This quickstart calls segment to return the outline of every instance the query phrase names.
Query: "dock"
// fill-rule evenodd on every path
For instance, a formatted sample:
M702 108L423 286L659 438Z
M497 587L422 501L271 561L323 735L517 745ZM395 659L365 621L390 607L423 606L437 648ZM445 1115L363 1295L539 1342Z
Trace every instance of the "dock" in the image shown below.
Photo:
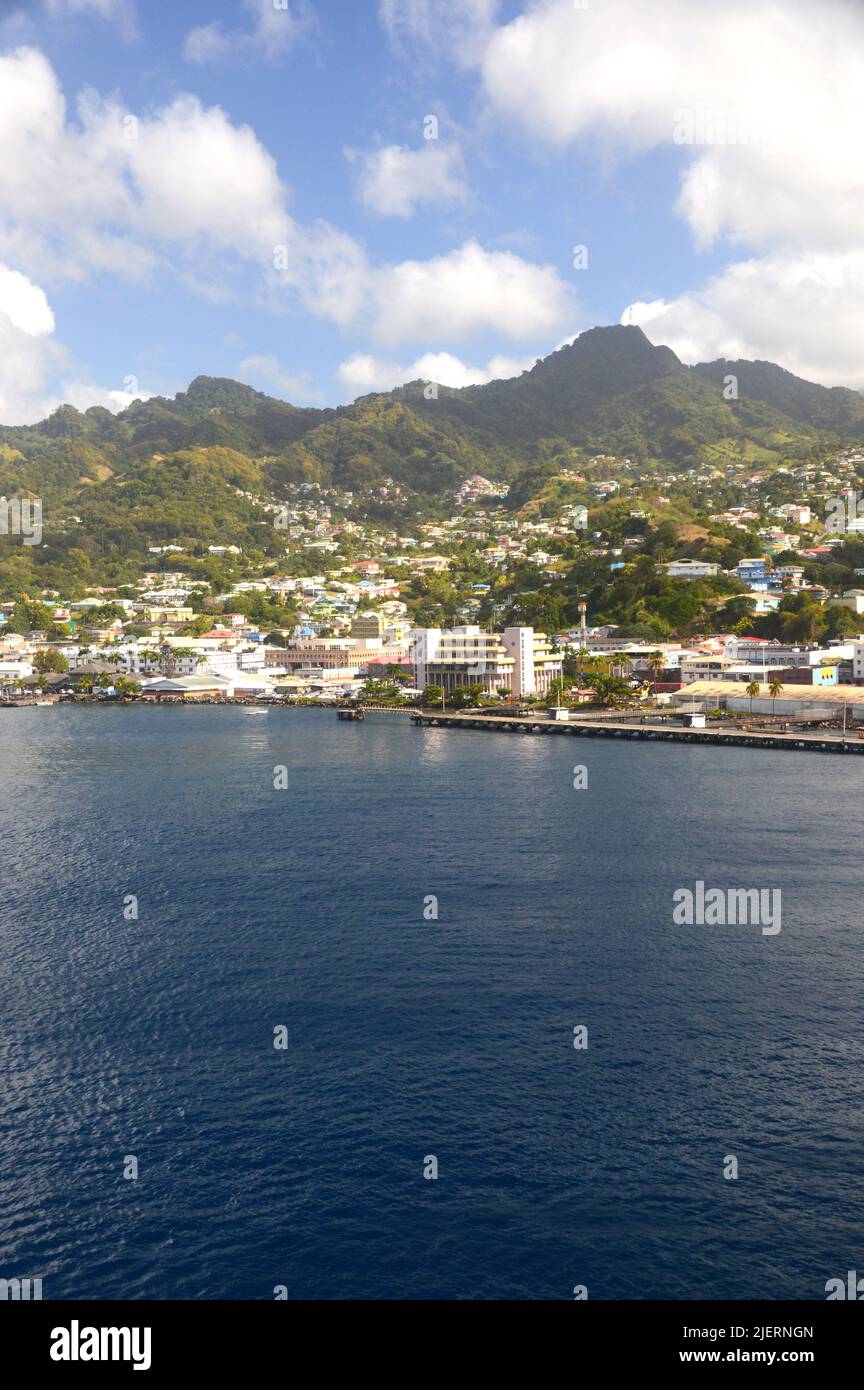
M616 738L660 742L667 741L694 744L849 754L864 754L864 741L823 732L766 732L727 730L720 728L696 729L678 725L608 719L581 719L557 720L532 717L499 717L473 713L448 714L416 711L410 719L414 727L477 730L526 735L566 736L586 738Z

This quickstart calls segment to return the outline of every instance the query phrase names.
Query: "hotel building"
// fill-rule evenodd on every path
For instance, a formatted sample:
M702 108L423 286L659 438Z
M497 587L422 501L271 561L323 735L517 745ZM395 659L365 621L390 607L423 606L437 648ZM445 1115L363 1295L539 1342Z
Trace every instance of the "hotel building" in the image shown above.
M427 685L441 685L448 694L458 687L481 685L488 694L504 692L517 697L547 693L551 683L562 671L561 658L552 654L547 637L530 627L509 627L501 634L488 632L475 625L464 625L447 630L433 628L415 629L410 636L415 686L422 691Z

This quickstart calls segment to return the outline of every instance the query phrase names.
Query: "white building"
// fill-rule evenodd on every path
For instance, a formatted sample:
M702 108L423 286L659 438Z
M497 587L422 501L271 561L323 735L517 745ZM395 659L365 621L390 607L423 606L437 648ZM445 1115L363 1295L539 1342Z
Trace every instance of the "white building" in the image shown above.
M547 637L530 627L510 627L502 634L486 632L478 626L469 624L449 629L415 629L411 636L411 658L413 663L415 686L422 690L428 685L440 685L448 692L460 687L482 685L487 694L506 691L518 697L547 692L553 679L562 673L561 658L552 654Z
M667 563L665 567L668 577L674 579L701 579L715 576L719 570L719 564L689 559L681 559Z

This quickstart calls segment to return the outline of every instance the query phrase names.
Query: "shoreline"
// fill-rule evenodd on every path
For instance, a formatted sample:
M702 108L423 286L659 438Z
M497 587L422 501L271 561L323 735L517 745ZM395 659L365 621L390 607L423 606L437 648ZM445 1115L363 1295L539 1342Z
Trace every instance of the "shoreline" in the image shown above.
M362 709L364 715L397 714L410 717L411 726L421 729L436 728L538 736L561 735L584 738L616 738L637 741L666 742L844 754L864 754L864 740L831 732L775 731L721 727L696 729L683 725L604 716L599 710L565 720L552 719L545 708L540 715L499 715L481 711L451 713L408 706L350 706L351 711ZM312 710L337 716L343 722L345 706L315 703L299 704L253 699L201 699L178 697L146 699L102 699L88 696L69 699L46 697L0 702L0 710L45 707L169 708L173 707L276 710L287 711Z

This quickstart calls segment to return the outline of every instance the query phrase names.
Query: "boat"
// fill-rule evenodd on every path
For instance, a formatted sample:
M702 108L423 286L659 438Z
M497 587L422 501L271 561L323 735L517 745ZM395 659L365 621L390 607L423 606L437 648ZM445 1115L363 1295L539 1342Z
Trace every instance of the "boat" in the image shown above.
M35 703L37 707L52 707L56 702L52 700L37 700Z
M244 706L244 713L251 715L256 715L265 714L268 712L266 706Z

